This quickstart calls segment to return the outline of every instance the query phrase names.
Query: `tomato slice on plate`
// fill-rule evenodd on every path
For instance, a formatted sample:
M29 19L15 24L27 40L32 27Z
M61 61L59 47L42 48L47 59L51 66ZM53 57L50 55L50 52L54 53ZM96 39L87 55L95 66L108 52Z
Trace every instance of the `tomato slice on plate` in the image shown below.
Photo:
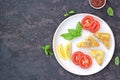
M96 20L95 20L93 21L92 21L90 25L90 29L89 30L93 33L97 32L98 31L100 27L100 23Z
M72 62L77 65L79 65L80 57L82 57L83 53L79 51L77 51L73 53L72 58Z
M90 56L86 54L85 54L80 58L79 62L79 66L84 69L91 67L92 63L92 60Z
M86 30L89 30L91 22L94 20L92 16L85 16L82 20L81 25L82 23L82 27Z
M73 53L72 58L72 62L76 65L77 65L84 69L91 67L92 63L92 60L90 56L86 54L84 54L84 53L80 51L77 51Z

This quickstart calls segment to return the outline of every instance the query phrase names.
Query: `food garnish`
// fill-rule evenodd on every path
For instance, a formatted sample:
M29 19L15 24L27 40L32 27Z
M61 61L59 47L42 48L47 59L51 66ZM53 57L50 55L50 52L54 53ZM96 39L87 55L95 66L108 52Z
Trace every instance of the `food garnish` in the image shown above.
M58 46L58 54L62 59L66 60L66 57L63 46L64 45L60 44Z
M66 59L69 60L71 59L72 47L72 43L71 42L67 42L69 43L65 44L64 49L66 55Z
M68 29L68 33L61 34L62 37L67 40L72 40L74 38L81 36L82 27L79 21L76 26L76 29Z
M96 20L95 20L91 22L89 31L93 33L97 32L98 31L100 27L100 23Z
M116 66L118 66L120 62L119 59L119 57L117 55L115 58L115 62L114 60Z
M82 20L81 22L83 29L88 30L93 33L97 32L98 31L100 27L100 23L91 16L85 16Z
M58 46L58 54L62 59L66 60L70 60L71 58L71 52L72 48L71 50L72 46L72 44L73 43L69 42L63 46L64 45L60 44Z
M52 46L48 45L43 46L41 47L44 51L44 53L48 56L49 55L53 55L53 54L50 48Z
M88 30L90 29L90 25L93 20L94 20L92 16L85 16L82 20L81 22L82 26L83 29Z
M73 53L72 57L72 61L74 64L79 66L84 69L90 68L92 64L92 60L90 56L86 54L84 54L84 53L80 51L77 51Z
M67 17L70 15L66 12L65 14L64 12L64 16Z
M69 14L73 15L71 14L75 14L75 10L71 10L70 9Z
M108 16L114 16L114 12L112 8L113 7L108 7L107 12Z
M67 17L71 15L75 14L75 10L71 10L69 11L67 13L67 10L64 14L64 16Z

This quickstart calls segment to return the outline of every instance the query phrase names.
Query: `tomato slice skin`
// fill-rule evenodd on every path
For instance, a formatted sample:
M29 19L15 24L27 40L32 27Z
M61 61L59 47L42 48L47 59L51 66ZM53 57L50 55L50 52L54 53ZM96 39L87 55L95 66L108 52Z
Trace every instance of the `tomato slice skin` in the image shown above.
M79 62L80 60L79 65L80 67L84 69L91 67L92 63L92 60L90 56L86 54L85 54L80 58Z
M86 16L82 19L82 23L81 21L82 26L85 30L89 30L90 29L90 25L93 20L94 20L92 16Z
M84 54L80 51L77 51L73 53L72 58L72 62L77 65L79 65L80 57Z
M100 27L100 23L96 20L92 21L90 25L90 30L89 28L90 32L94 33L98 31Z
M76 65L80 66L81 68L86 69L90 67L91 67L92 63L92 60L90 56L86 54L84 54L84 53L80 51L77 51L73 53L72 58L72 62Z

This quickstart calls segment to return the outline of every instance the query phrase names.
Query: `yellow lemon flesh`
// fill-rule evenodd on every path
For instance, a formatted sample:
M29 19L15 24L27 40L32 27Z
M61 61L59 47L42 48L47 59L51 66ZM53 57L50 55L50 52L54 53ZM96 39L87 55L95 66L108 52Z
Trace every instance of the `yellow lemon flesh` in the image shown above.
M61 58L65 60L66 58L64 51L64 49L61 43L60 45L59 43L58 48L58 54Z
M58 54L62 59L66 60L70 60L71 58L71 54L72 48L71 50L72 46L72 44L73 43L69 42L63 46L64 45L60 44L58 46Z
M72 51L71 46L72 48L71 44L72 46L71 42L69 42L64 46L65 56L66 54L66 59L69 60L71 59L71 49Z

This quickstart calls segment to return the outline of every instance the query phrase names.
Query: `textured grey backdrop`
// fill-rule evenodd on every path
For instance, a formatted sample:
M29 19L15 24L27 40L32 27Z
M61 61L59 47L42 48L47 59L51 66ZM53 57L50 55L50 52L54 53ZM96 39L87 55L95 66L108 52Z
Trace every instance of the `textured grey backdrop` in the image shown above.
M88 0L0 0L0 80L120 80L120 66L117 68L114 64L114 59L116 55L120 57L120 51L119 53L120 45L120 0L107 0L107 4L106 5L103 9L97 10L94 9L89 6ZM113 31L116 41L116 46L115 53L111 61L107 67L105 69L98 73L90 76L78 76L70 73L65 70L59 65L54 56L45 56L44 52L41 50L40 46L48 44L52 44L52 41L53 35L55 31L58 26L65 18L63 15L64 14L66 10L71 10L69 9L74 9L78 13L82 13L84 12L94 14L100 17L106 21L110 26ZM111 17L107 16L106 10L108 6L112 6L114 10L115 14L113 17Z

